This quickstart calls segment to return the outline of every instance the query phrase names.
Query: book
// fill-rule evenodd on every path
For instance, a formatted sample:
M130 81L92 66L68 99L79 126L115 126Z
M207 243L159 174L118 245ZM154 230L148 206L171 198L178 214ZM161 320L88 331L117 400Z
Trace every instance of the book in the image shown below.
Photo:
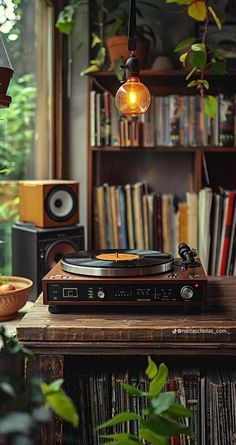
M106 226L105 204L104 188L103 185L101 186L95 187L95 206L97 210L97 223L98 227L95 227L95 232L98 231L98 237L97 235L98 244L95 248L102 249L107 249Z
M135 248L135 243L134 224L134 214L132 196L132 192L131 185L127 183L124 187L126 200L126 208L127 226L128 244L128 248L133 249Z
M197 248L198 244L198 196L196 192L186 192L187 210L187 218L188 222L187 227L187 231L188 235L187 236L189 245L193 248Z
M135 245L137 249L144 249L144 236L143 215L142 197L143 193L143 186L144 186L142 182L138 182L133 185L132 195L133 199L134 216L135 238Z
M234 146L234 96L232 95L220 94L219 97L219 146Z
M222 248L220 253L219 274L220 275L224 275L226 274L227 266L227 260L228 258L230 241L231 233L233 218L235 203L235 192L231 191L227 192L227 199L225 213L225 218L224 225L222 229Z
M169 116L170 130L169 145L170 145L174 146L179 145L179 137L180 117L180 105L179 96L177 95L170 95L169 98Z
M210 188L205 188L200 190L199 194L198 211L198 227L199 233L198 231L199 246L198 251L199 249L199 256L201 260L206 273L208 272L209 258L209 252L211 236L210 231L210 220L212 204L212 199L213 193Z

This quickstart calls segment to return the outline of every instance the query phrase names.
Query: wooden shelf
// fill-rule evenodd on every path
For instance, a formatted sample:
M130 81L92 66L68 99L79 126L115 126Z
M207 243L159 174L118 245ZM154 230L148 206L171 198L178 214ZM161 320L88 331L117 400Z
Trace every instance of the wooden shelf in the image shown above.
M185 147L171 146L139 147L129 147L109 146L103 146L99 147L90 147L91 152L131 152L135 153L140 152L168 152L181 152L181 153L185 152L189 153L199 151L201 152L224 153L228 152L232 153L236 153L236 147Z
M168 95L172 94L187 95L191 95L196 94L196 90L192 88L188 88L187 85L188 81L186 79L187 72L179 70L164 71L148 70L142 70L140 74L141 81L147 85L152 95ZM206 73L206 78L209 79L210 87L210 94L219 94L222 90L222 84L224 84L223 89L225 93L229 93L236 92L236 71L228 75L219 75L212 72ZM114 95L121 84L118 80L114 72L110 71L101 72L93 73L91 76L101 88L110 92ZM225 81L226 77L228 81Z

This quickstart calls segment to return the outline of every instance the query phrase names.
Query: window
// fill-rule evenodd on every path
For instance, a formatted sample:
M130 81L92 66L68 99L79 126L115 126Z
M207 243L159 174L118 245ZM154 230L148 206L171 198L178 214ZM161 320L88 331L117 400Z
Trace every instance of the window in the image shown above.
M11 224L18 219L18 181L22 179L47 178L52 177L53 143L53 54L52 47L54 27L53 22L53 6L47 0L0 0L0 30L3 46L0 40L0 66L9 66L8 56L14 70L14 74L7 92L12 98L12 102L9 108L0 108L0 241L0 274L6 275L11 273ZM4 51L4 45L7 51L7 56Z

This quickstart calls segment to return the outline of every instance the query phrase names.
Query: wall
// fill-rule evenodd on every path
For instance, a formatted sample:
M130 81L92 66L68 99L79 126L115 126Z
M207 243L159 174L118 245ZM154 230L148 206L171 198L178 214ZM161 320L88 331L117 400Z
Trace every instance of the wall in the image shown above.
M73 30L72 36L68 40L68 56L71 50L71 62L68 60L68 85L69 115L68 121L69 129L69 143L70 147L69 154L69 166L68 177L80 181L80 223L86 227L87 225L87 148L88 144L87 137L87 102L88 78L80 76L81 69L88 65L89 42L88 41L89 30L88 5L84 4L79 10L76 19L76 25ZM81 36L83 36L83 43L79 49L77 48L81 42Z

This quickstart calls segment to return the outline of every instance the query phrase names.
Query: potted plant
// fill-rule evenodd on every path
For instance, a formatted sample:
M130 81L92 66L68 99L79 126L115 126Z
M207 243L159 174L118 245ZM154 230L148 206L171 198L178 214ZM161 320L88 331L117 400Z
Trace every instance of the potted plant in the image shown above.
M92 35L91 36L91 52L92 56L89 67L82 71L82 75L110 68L116 71L116 66L120 66L121 61L125 61L129 55L127 44L128 12L128 0L92 0L90 3ZM148 24L138 24L136 27L137 41L137 55L140 61L141 68L147 67L147 58L151 44L155 46L155 34L152 29ZM83 0L77 0L74 4L65 6L59 15L55 26L63 33L67 35L71 33L74 22L75 13L84 2ZM158 7L144 0L141 0L137 2L137 15L142 18L141 5L156 8Z
M4 54L8 66L0 66L0 107L9 107L9 106L11 102L11 97L7 95L7 90L11 79L14 73L10 60L8 55L2 38L0 33L0 41L2 48L2 54Z

